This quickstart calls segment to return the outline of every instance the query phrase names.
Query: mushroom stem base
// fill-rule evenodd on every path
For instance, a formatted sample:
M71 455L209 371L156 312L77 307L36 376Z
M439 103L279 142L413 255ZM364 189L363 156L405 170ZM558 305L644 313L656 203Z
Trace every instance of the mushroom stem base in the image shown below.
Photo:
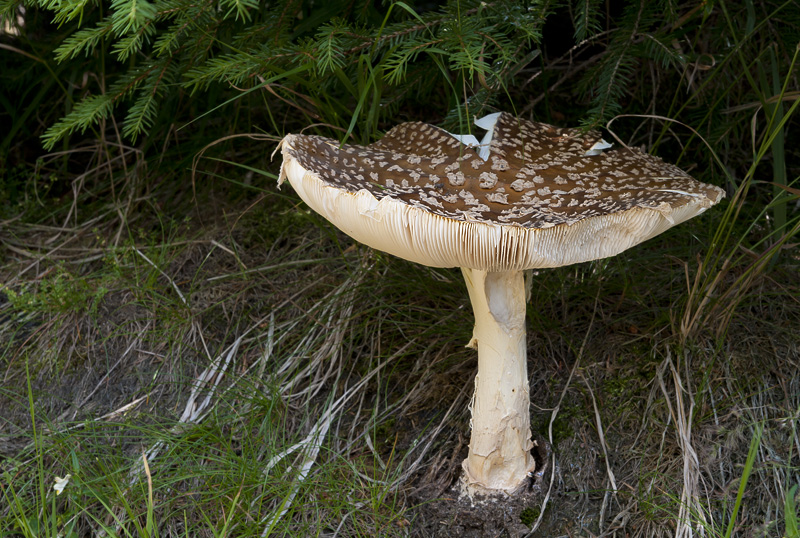
M530 406L526 356L525 319L525 289L522 271L490 272L464 268L463 272L475 315L475 327L470 347L478 348L478 373L475 380L475 391L472 403L472 431L468 457L463 463L467 494L515 493L535 466L531 453Z

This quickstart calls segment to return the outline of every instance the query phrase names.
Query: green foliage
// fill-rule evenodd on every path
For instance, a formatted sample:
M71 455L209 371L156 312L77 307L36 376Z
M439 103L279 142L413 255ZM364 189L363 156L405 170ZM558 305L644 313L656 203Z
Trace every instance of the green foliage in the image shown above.
M217 112L216 108L246 96L255 89L265 89L279 99L269 109L288 108L314 122L354 129L361 140L374 136L377 123L395 113L397 101L424 103L432 92L458 84L467 88L480 80L498 99L517 73L509 70L520 50L534 47L539 39L546 9L538 2L523 3L507 0L490 3L452 0L436 9L399 2L380 7L369 4L290 2L263 6L253 0L200 1L174 0L113 0L109 5L85 1L21 0L18 5L49 14L63 36L51 53L57 62L73 65L75 72L89 70L103 78L92 77L71 99L77 102L41 137L48 151L73 134L114 127L110 120L123 123L122 135L133 142L171 127L176 120L187 123ZM177 118L173 106L190 94L211 91L216 97L206 109ZM445 111L459 106L462 97L442 97Z
M800 531L798 525L798 521L800 518L796 509L795 496L797 495L798 485L796 484L785 493L784 517L785 521L785 530L784 534L785 538L796 538L800 537Z
M95 311L99 303L108 291L107 287L74 276L61 266L57 266L49 276L38 281L37 285L17 291L10 289L5 290L9 300L17 311L35 313L39 312L60 313Z
M61 62L78 57L83 53L86 57L91 53L112 29L112 25L110 21L103 21L93 28L84 28L77 31L65 39L62 45L54 50L56 61Z
M319 51L320 55L316 69L316 73L319 77L325 75L328 71L332 72L345 66L344 57L345 52L342 46L341 40L337 39L336 35L350 30L343 21L338 20L331 24L322 26L319 31L315 45L315 49Z
M109 3L80 0L0 0L0 12L10 18L21 5L27 9L21 42L34 44L38 61L47 71L38 80L58 81L62 92L49 91L42 140L47 150L77 134L114 138L118 130L130 142L147 145L188 124L201 133L208 127L218 136L220 122L238 121L238 109L247 108L249 125L233 129L227 124L221 132L240 132L258 128L276 135L311 124L324 125L368 143L396 121L399 109L409 118L444 122L446 128L469 125L466 117L500 109L531 109L526 101L545 102L535 113L548 119L554 104L570 103L570 122L598 126L620 113L652 108L652 89L672 92L676 100L708 113L704 118L682 118L688 123L703 122L714 132L724 133L731 116L718 116L726 101L709 102L712 86L731 91L744 81L752 82L740 97L758 100L771 111L782 106L764 101L785 70L785 58L795 40L800 16L788 9L791 2L734 5L723 2L679 7L674 0L635 1L608 6L599 0L572 0L565 5L542 2L451 0L434 4L425 2L353 3L343 0L321 3L297 0L262 5L254 0L191 1L185 0L113 0ZM551 84L549 63L558 58L540 50L546 25L553 25L550 48L570 51L572 85ZM766 78L741 77L741 67L734 64L747 53L761 54L768 47ZM6 109L16 131L31 128L12 106L17 92L28 92L42 85L22 83L9 82L10 95ZM5 73L21 73L21 62L2 66ZM52 22L59 29L43 40L38 37ZM786 25L765 25L771 16L779 16ZM699 75L711 70L715 74L698 87ZM543 62L543 72L536 73L537 62Z
M520 516L520 520L523 525L529 526L533 525L538 518L541 512L541 507L535 506L533 507L527 507L521 511Z
M602 31L602 27L600 19L602 3L600 0L577 0L575 3L575 37L578 42L582 41L591 35L596 35Z
M624 99L628 95L644 59L656 60L663 68L673 68L685 63L685 58L670 45L677 37L676 32L663 19L664 2L640 2L627 4L617 27L612 33L607 46L607 52L593 69L589 70L590 76L584 79L584 90L590 93L592 105L583 123L589 126L595 126L621 113ZM576 39L583 39L591 36L600 30L597 20L602 5L588 1L580 2L576 24Z
M64 118L50 128L43 138L45 147L53 148L58 141L76 131L84 133L86 129L93 126L100 121L106 119L113 109L113 99L109 94L103 95L89 95L82 101Z
M123 36L129 33L133 33L141 36L140 31L151 33L155 30L151 25L157 14L156 7L147 0L112 0L111 8L112 12L111 19L113 32L118 36Z

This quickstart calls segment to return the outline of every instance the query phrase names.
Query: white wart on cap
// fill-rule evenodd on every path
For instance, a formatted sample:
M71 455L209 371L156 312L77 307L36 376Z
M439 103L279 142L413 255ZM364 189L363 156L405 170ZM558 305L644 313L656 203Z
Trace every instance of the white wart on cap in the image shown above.
M633 148L610 149L597 133L554 127L498 113L475 122L487 132L481 143L472 135L454 136L437 127L416 121L395 126L379 141L367 146L341 146L334 140L317 136L287 135L281 143L283 158L279 183L288 179L301 198L312 208L356 240L383 251L429 266L462 268L476 318L471 345L478 348L478 371L472 405L472 430L468 458L463 462L465 491L470 494L514 494L536 465L531 454L530 407L526 354L524 269L553 267L612 256L704 211L724 197L722 189L695 181L682 170Z

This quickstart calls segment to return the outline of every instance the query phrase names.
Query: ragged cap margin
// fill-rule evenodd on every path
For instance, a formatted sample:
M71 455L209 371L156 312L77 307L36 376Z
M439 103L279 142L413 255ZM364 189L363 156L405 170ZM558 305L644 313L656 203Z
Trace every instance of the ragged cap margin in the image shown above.
M378 200L367 190L348 192L327 184L313 171L304 169L291 155L293 135L288 135L279 143L283 156L278 185L288 179L301 198L313 209L354 239L376 249L431 267L461 267L489 271L501 271L556 267L613 256L697 215L722 198L722 190L714 201L705 197L693 198L680 207L634 208L622 212L587 218L572 224L536 229L482 222L458 221L433 214L390 197Z

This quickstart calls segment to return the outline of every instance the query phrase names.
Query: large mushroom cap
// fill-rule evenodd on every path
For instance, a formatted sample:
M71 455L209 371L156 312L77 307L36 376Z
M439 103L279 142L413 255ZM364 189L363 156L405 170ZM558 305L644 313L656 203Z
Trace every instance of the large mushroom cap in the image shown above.
M487 129L488 157L485 161L474 148L438 127L419 122L402 123L389 131L381 140L368 146L340 145L337 141L319 136L288 135L280 142L284 159L279 180L287 179L307 204L353 238L372 247L429 266L501 271L560 266L614 255L704 211L725 196L720 188L700 183L675 166L633 148L607 149L598 132L554 127L501 113L477 123Z

